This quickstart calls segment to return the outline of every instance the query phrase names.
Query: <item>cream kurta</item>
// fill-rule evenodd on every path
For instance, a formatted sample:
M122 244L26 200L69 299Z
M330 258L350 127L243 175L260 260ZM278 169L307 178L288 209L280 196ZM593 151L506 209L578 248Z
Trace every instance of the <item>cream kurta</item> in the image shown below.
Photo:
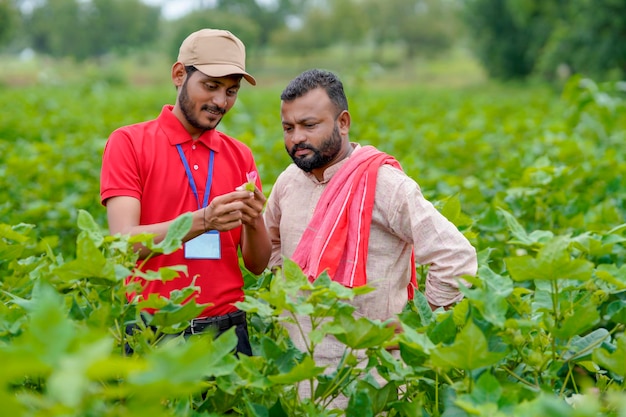
M463 275L475 275L477 268L476 251L457 228L435 209L433 205L423 197L418 184L401 171L384 164L378 172L367 259L367 282L377 290L356 298L353 303L357 308L357 314L373 319L386 320L401 312L407 301L407 287L411 279L410 250L414 249L416 263L429 266L426 282L425 294L430 303L439 306L448 305L463 298L458 289L457 278ZM323 182L292 164L278 177L268 199L264 216L272 244L270 267L281 265L283 256L291 258L313 214L316 204L329 181L343 164L344 160L325 170ZM346 348L333 338L329 338L318 349L315 359L318 365L336 365ZM293 342L303 351L304 347L297 332L290 332ZM303 324L310 328L310 324L305 319ZM355 153L361 147L356 144Z

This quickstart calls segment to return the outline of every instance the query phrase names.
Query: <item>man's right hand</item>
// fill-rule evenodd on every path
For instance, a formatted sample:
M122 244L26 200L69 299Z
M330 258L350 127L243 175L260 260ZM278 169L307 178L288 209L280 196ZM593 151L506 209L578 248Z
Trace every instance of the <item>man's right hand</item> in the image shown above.
M246 219L250 218L251 205L255 198L255 193L245 190L238 190L214 198L208 206L202 210L204 218L206 230L228 231L242 225Z

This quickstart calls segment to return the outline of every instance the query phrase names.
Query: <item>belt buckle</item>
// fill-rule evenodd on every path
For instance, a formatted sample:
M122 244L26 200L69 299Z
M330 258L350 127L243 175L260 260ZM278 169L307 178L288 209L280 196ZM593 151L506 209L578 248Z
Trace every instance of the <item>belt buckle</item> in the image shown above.
M191 333L192 335L199 334L195 332L195 326L197 319L195 318L190 321L190 327Z
M194 318L189 321L190 325L190 333L193 335L202 333L207 327L214 326L218 331L222 331L234 326L238 324L235 319L242 315L242 313L240 310L233 313L228 313L222 316L209 317L203 318ZM201 320L205 322L205 326L200 330L196 332L195 330L195 326L200 324Z

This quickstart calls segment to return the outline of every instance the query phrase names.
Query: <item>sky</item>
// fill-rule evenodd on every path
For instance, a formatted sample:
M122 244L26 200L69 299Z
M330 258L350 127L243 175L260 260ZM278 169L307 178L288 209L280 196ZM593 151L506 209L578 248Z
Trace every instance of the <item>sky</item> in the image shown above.
M161 6L163 16L168 19L175 19L184 15L196 8L203 8L211 6L217 1L213 0L141 0L145 3L151 5L157 5ZM259 0L258 3L271 3L273 0Z
M213 3L213 0L141 0L145 3L151 5L161 5L163 16L168 19L175 19L186 14L198 6L209 5Z

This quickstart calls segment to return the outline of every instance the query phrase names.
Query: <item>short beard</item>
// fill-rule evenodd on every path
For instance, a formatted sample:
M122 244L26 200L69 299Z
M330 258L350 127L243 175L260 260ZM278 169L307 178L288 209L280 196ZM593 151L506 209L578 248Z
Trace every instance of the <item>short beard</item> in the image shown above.
M208 131L216 128L221 121L221 118L216 122L214 126L203 124L194 116L193 111L195 103L190 99L187 88L189 77L187 77L183 85L182 85L178 100L181 111L187 122L193 127L200 130ZM211 110L221 112L222 116L226 113L225 109L214 106L210 107L206 104L201 107L200 111L207 110Z
M334 159L340 151L342 147L342 139L336 122L332 134L322 142L320 148L316 148L311 145L304 143L297 144L288 152L296 166L306 172L311 172L312 170L324 167ZM314 154L301 158L295 156L296 150L306 149L311 150Z

